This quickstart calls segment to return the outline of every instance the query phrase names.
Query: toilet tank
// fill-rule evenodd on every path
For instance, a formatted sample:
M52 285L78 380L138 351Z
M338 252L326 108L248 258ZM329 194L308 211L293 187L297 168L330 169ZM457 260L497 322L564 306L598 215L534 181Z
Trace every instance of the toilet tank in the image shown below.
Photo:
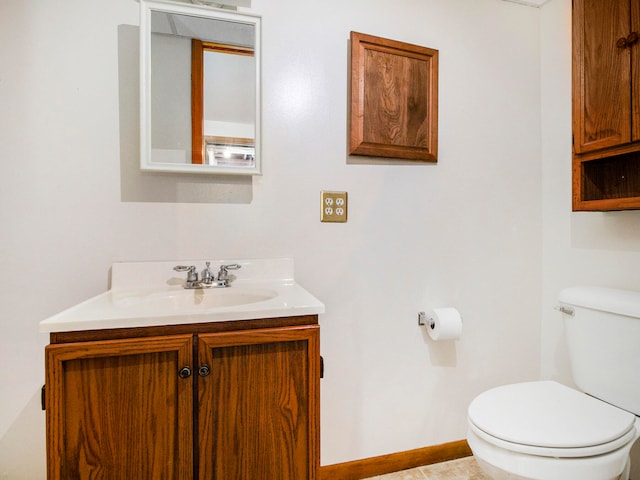
M559 299L562 308L573 379L578 387L584 392L640 416L640 292L587 286L568 288L560 292ZM565 312L573 310L573 314Z

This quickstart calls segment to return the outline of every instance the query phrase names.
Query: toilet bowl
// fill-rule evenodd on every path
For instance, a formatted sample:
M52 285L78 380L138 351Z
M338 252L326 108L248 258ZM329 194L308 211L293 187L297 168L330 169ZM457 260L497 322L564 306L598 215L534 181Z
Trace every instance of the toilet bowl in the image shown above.
M553 381L528 382L498 387L482 393L471 402L468 411L468 443L482 469L494 480L629 480L630 462L629 454L634 443L640 437L640 385L637 374L640 366L640 292L592 286L578 286L564 289L559 294L559 306L564 326L573 381L579 390L570 388Z
M629 451L640 435L640 419L631 413L573 389L552 381L520 383L494 388L481 394L473 400L468 409L468 429L467 440L481 468L494 480L629 480Z

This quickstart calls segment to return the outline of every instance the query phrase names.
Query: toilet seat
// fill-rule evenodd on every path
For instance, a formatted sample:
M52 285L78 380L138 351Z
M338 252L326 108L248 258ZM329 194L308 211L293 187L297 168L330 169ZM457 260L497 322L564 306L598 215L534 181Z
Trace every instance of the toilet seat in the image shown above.
M559 458L572 458L599 455L614 451L632 441L637 435L635 427L636 417L630 413L553 381L544 381L513 384L495 388L477 396L468 408L469 427L477 436L498 447L525 454Z

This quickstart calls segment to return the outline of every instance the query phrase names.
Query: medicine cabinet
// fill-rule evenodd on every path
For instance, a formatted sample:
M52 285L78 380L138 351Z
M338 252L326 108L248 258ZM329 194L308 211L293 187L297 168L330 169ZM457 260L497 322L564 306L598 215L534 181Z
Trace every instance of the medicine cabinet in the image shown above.
M259 16L238 13L234 11L184 3L141 0L140 31L141 167L142 171L208 174L254 175L261 173L260 136L260 57L261 20Z

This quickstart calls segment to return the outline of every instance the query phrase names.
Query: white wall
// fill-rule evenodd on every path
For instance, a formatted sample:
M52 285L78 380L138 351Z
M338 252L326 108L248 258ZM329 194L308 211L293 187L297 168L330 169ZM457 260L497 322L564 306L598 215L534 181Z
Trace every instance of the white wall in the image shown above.
M465 410L473 395L495 384L538 378L540 362L542 205L548 218L554 208L541 199L540 56L540 10L497 0L366 0L310 2L295 0L253 0L253 11L263 15L263 132L264 176L252 179L143 175L137 171L137 1L66 0L4 0L0 7L0 202L0 330L0 475L8 472L10 480L44 478L44 415L39 409L39 390L43 380L43 348L48 339L38 333L38 321L108 288L108 272L112 261L200 258L293 256L299 281L327 304L320 335L327 373L322 382L322 464L331 464L465 438ZM346 156L347 121L348 39L352 30L440 49L439 164L409 165ZM433 345L417 325L417 311L440 305L455 305L464 315L464 337L459 342ZM319 223L319 196L322 189L349 191L349 223ZM553 230L567 231L585 225L567 215L547 219ZM595 222L626 228L616 215L594 217ZM579 265L581 250L566 241L574 261ZM632 254L613 251L622 262Z
M151 79L150 109L151 113L151 138L152 160L161 163L192 163L191 89L191 40L176 36L153 34L150 51Z

